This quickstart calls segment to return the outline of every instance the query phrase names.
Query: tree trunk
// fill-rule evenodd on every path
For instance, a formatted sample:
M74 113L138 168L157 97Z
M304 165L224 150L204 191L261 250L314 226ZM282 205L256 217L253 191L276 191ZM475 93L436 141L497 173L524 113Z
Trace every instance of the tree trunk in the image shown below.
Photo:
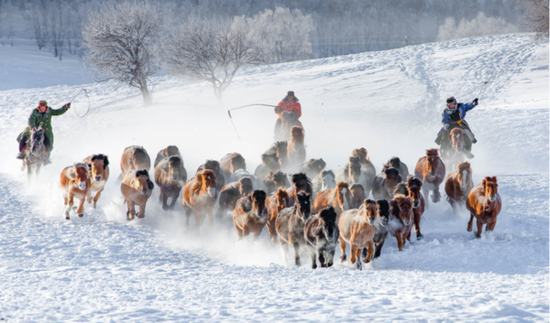
M145 106L148 106L152 104L152 98L147 86L147 82L146 81L142 82L144 83L140 88L143 98Z

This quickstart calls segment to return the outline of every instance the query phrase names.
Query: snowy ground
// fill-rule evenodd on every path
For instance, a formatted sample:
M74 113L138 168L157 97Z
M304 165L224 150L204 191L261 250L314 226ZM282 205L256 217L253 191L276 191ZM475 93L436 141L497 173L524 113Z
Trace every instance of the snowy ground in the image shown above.
M245 72L225 93L223 108L217 105L209 87L166 77L155 78L154 106L144 107L137 91L109 83L95 83L77 77L84 72L80 62L67 56L61 63L48 62L48 53L0 47L0 70L9 76L0 78L0 177L0 280L0 318L9 321L355 321L460 321L520 322L549 321L549 103L548 44L534 44L529 35L508 35L415 46L394 50L261 67ZM302 104L309 158L323 158L334 172L344 165L353 148L366 147L378 171L388 158L397 155L412 169L426 148L433 148L445 97L453 95L462 103L480 97L480 104L467 118L479 141L474 147L472 165L476 185L484 176L497 175L504 206L494 232L477 239L466 230L468 213L453 214L445 200L427 209L422 225L425 241L413 241L400 253L394 238L389 238L379 259L361 271L340 263L329 269L312 270L305 257L299 269L286 262L278 245L270 246L266 232L256 241L239 241L229 219L199 232L184 229L181 202L170 214L161 210L156 191L148 204L145 219L127 222L117 177L123 148L135 144L144 146L152 156L170 143L179 146L189 174L208 158L217 159L232 151L242 152L252 172L260 160L260 154L270 146L275 115L270 108L255 107L233 111L233 120L243 143L237 137L225 110L250 103L277 104L288 90L294 90ZM82 87L90 92L91 111L82 119L72 111L53 120L56 137L52 164L29 183L17 160L16 136L24 127L30 111L39 99L45 99L55 108L70 100ZM112 175L95 211L86 204L85 217L65 221L58 180L61 169L93 153L104 153L110 156ZM35 56L44 61L43 69L30 75L22 69ZM73 110L82 113L88 102L81 96L75 100ZM65 78L47 78L54 73ZM38 78L47 83L32 83Z

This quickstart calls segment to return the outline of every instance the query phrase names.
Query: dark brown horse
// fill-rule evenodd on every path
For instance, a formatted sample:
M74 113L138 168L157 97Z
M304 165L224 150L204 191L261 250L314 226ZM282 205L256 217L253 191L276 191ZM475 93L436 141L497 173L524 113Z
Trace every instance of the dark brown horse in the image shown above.
M276 194L271 194L267 196L266 201L266 205L268 213L268 220L267 225L272 244L273 242L274 244L277 237L276 226L276 219L280 211L283 209L291 206L290 198L285 189L279 188Z
M413 202L414 224L414 228L416 235L417 240L422 240L423 236L420 229L420 225L423 214L425 210L425 200L421 192L422 181L416 177L409 175L406 182L399 183L394 191L394 195L401 194L407 196L411 198Z
M497 217L502 207L501 197L498 193L498 185L496 176L491 177L487 176L482 181L482 183L474 187L468 196L466 206L471 215L467 229L470 233L472 230L474 217L476 218L477 230L475 234L476 238L480 238L482 233L483 225L486 225L486 231L493 231L496 225Z
M173 145L170 145L165 148L161 150L158 152L154 163L154 167L156 167L158 163L162 160L167 157L174 156L178 156L183 159L181 154L177 146Z
M417 163L415 170L415 176L419 178L423 183L423 192L426 199L426 205L428 205L427 197L429 196L430 191L432 191L431 200L435 203L439 202L441 198L439 187L445 177L446 170L445 165L438 155L438 149L428 149L426 152L426 156L420 158Z
M368 156L368 151L364 148L361 148L352 150L352 157L358 157L360 161L362 174L364 177L364 183L361 183L365 191L365 198L367 198L371 192L373 183L376 176L376 170L373 164Z
M399 175L404 179L406 179L409 175L409 171L407 165L403 162L401 161L399 157L393 156L387 163L383 165L383 172L386 168L387 169L392 167L395 168L399 171Z
M141 170L145 169L149 172L151 165L151 160L147 152L142 146L130 146L124 149L120 164L121 166L121 173L122 179L130 170Z
M274 171L272 171L264 178L263 183L267 194L269 194L275 192L280 188L286 189L286 188L290 187L290 183L286 174L278 170Z
M382 199L391 200L393 197L393 192L398 183L401 182L402 179L397 169L392 167L385 169L382 173L377 175L374 180L372 188L372 194L375 199Z
M215 176L216 184L216 188L217 192L221 191L222 188L225 184L225 179L219 163L218 161L208 159L210 160L206 160L205 164L199 166L197 170L197 173L207 169L213 171L216 177Z
M173 209L180 193L187 180L187 173L184 167L181 157L177 155L172 155L174 156L166 157L159 161L157 165L155 166L154 177L155 182L160 189L160 193L159 198L162 202L162 206L163 210ZM170 204L168 204L168 199L171 199Z
M445 189L447 196L447 200L450 204L455 212L457 206L465 206L466 201L470 192L473 187L472 174L472 170L469 162L458 163L457 170L448 174L445 184Z
M412 210L413 203L411 198L401 194L398 194L389 202L390 206L390 217L389 232L396 237L399 251L402 251L407 239L410 241L411 230L414 223L414 214Z
M288 245L293 246L295 254L295 266L301 266L300 255L300 249L306 246L304 231L305 222L311 215L311 211L310 194L303 192L298 192L295 197L294 206L286 208L280 211L276 219L276 230L284 253L286 254Z
M219 207L217 215L218 218L222 217L225 212L229 211L233 211L236 205L237 201L241 198L246 196L253 191L253 184L252 180L248 177L242 177L239 181L230 183L223 186L219 196Z
M196 173L195 177L186 183L183 190L183 204L186 215L186 225L189 226L189 219L192 212L195 217L195 225L198 229L206 216L208 222L212 224L213 216L213 209L217 198L216 179L215 173L210 168Z
M299 118L297 114L291 111L284 111L281 115L281 126L275 129L275 140L280 141L285 141L290 139L291 135L291 128L298 125L298 118Z
M232 174L236 171L240 169L246 170L246 163L244 158L241 154L237 153L230 153L221 158L220 163L220 167L222 170L226 183L229 183L229 179Z
M239 237L239 239L243 238L251 234L255 237L259 236L268 219L268 216L265 203L266 201L266 193L261 190L256 190L239 199L233 212L233 221Z
M305 147L304 142L305 133L303 128L298 126L291 127L291 139L287 149L288 153L288 166L290 171L295 171L299 170L300 165L306 160L306 151Z
M301 165L299 172L301 173L305 173L308 177L311 180L315 179L318 174L323 171L326 166L326 162L321 158L322 159L311 159Z
M83 159L83 162L87 164L90 170L91 174L91 187L92 193L95 192L93 199L93 208L95 209L99 198L101 194L110 175L109 164L108 156L101 154L94 154ZM92 202L92 198L90 194L90 199L86 202L90 203Z
M23 159L22 167L27 169L27 172L29 179L34 169L36 175L38 175L42 166L44 166L44 163L48 157L48 153L44 144L45 136L44 130L40 127L31 129L31 133L29 138L26 144L27 149L23 150L25 155Z
M319 263L321 267L331 267L333 264L334 255L339 236L339 233L337 219L337 214L332 206L327 206L318 213L309 218L305 223L304 230L305 239L309 248L313 269L317 268L316 259L316 254L318 257Z

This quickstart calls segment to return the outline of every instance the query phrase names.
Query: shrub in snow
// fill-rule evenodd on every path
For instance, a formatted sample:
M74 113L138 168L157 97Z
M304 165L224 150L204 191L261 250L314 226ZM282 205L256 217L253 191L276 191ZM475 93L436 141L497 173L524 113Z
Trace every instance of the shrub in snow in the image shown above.
M490 35L512 33L518 32L519 30L517 26L508 23L502 18L486 17L484 13L479 12L475 18L471 20L462 19L457 25L454 18L450 17L445 20L444 24L439 27L439 31L436 40L441 41L464 38Z

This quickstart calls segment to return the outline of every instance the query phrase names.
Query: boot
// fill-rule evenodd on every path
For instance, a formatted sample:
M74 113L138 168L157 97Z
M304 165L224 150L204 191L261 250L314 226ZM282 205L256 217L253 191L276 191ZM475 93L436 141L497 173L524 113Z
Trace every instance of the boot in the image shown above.
M477 139L476 139L474 134L469 130L468 129L464 129L464 132L469 139L470 139L473 144L477 143Z
M465 156L469 159L471 159L475 157L470 151L466 150L465 152Z
M437 145L441 145L441 141L445 132L445 130L443 129L441 129L438 134L436 139L435 142Z
M20 151L16 157L18 159L22 159L20 160L24 159L25 155L24 151L21 151L21 153Z
M19 151L20 151L16 157L18 159L24 159L25 155L26 141L25 137L24 139L23 137L19 145Z

